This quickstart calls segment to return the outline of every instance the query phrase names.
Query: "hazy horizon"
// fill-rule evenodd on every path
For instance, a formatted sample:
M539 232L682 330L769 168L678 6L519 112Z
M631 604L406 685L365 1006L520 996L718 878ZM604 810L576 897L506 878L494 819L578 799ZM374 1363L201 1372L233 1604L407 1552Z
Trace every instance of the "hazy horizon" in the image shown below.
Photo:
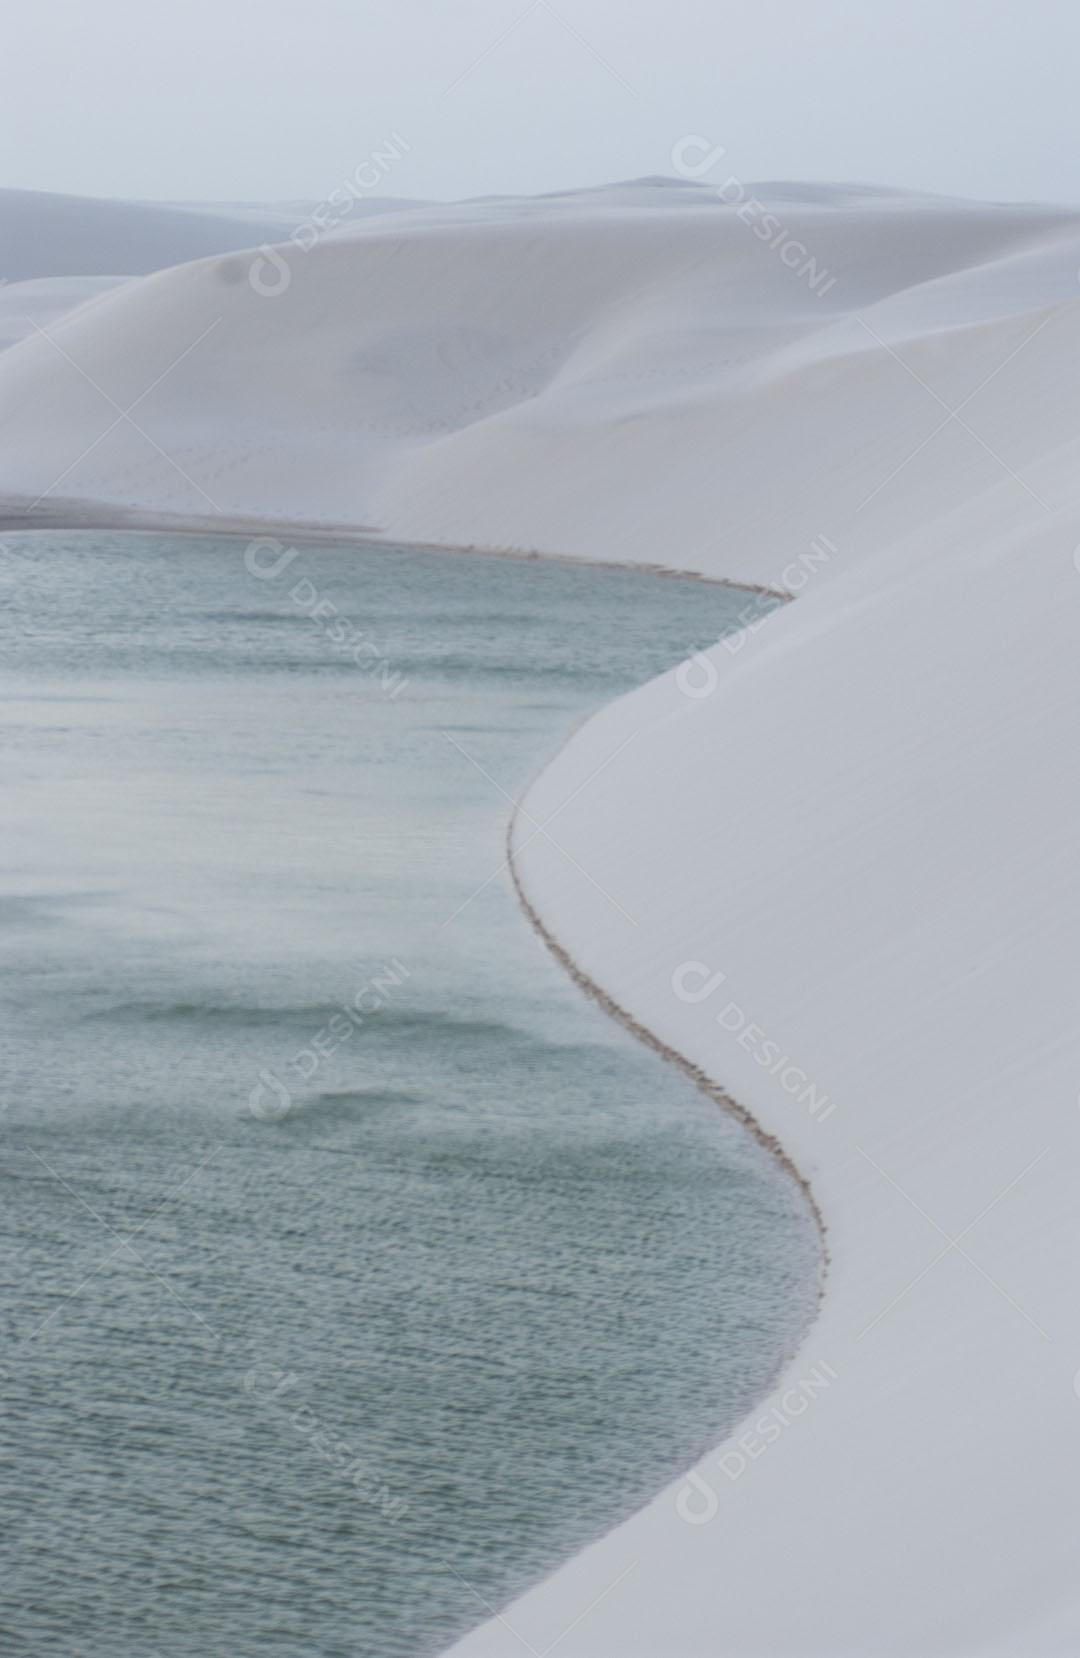
M811 12L793 0L736 0L720 13L704 0L642 5L629 16L611 0L472 1L447 14L375 0L359 16L341 0L311 0L300 15L281 0L267 0L254 30L248 8L203 0L153 17L152 37L136 0L100 0L90 16L73 0L43 0L12 19L0 114L9 188L135 200L287 202L322 200L397 135L408 150L371 193L434 200L557 192L672 171L672 147L691 133L724 150L720 179L854 182L979 200L1080 200L1073 154L1073 69L1080 46L1080 12L1058 0L1035 0L1021 15L1002 1L956 0L946 15L929 0L915 0L901 11L872 15L859 0L825 0ZM120 40L138 50L137 72L116 51Z
M155 204L159 206L197 210L234 208L280 210L294 207L299 212L305 212L324 198L313 196L229 196L125 195L55 189L0 182L0 193L18 193L90 201L111 201L124 205ZM1062 197L977 195L888 183L883 180L857 177L805 179L793 176L784 179L747 177L740 180L749 195L791 185L819 184L825 187L895 193L1006 206L1015 205L1080 206L1080 192L1075 201ZM616 177L584 183L574 183L533 191L515 190L472 192L454 196L417 196L377 189L364 193L364 200L400 200L420 206L446 206L475 201L570 195L658 179L681 182L675 173ZM718 190L728 176L720 166L713 180Z

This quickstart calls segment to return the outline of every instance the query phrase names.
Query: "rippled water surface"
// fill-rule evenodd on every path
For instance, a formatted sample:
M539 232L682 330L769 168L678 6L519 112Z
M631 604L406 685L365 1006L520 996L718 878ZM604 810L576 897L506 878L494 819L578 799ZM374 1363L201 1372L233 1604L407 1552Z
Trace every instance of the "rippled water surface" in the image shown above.
M305 548L276 573L276 549L229 541L56 534L5 538L0 706L7 775L0 973L5 1084L0 1255L4 1483L0 1647L67 1658L417 1658L440 1647L652 1495L750 1406L811 1312L817 1256L812 1223L788 1181L736 1124L579 996L524 923L502 863L508 803L584 714L731 628L747 600L718 588L632 573L387 549Z

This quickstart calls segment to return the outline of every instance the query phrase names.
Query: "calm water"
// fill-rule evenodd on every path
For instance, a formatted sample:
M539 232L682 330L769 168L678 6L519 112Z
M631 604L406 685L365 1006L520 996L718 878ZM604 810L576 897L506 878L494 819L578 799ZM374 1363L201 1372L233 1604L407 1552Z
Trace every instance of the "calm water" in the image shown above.
M279 576L251 574L242 543L53 534L6 539L0 708L8 781L0 965L5 1086L0 1247L3 1650L79 1658L417 1658L440 1647L648 1498L749 1407L813 1310L817 1242L809 1217L786 1179L736 1125L578 995L524 923L501 864L508 802L586 712L720 635L747 601L715 588L630 573L402 551L306 549Z

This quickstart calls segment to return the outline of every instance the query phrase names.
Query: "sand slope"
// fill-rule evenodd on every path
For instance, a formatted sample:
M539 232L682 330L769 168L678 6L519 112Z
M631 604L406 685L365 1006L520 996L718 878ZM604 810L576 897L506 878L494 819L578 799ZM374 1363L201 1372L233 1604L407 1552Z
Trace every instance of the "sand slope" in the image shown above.
M929 441L879 493L874 547L809 571L802 596L759 629L623 699L586 725L528 793L515 836L524 891L563 946L628 1013L743 1101L809 1178L826 1220L831 1264L822 1316L771 1397L739 1432L638 1515L454 1649L463 1658L498 1658L556 1646L563 1658L840 1658L1063 1657L1080 1649L1076 1552L1080 1522L1080 1110L1080 902L1076 762L1080 725L1080 422L1064 381L1074 357L1075 298L1054 283L1045 245L910 291L887 308L895 349L954 406L987 374L995 381ZM841 363L833 364L831 411L857 447L866 406ZM991 313L1005 297L1043 329L1026 343ZM785 488L786 454L772 448L774 487ZM849 461L840 457L829 478L841 489Z
M514 1628L541 1652L625 1569L630 1574L558 1647L569 1658L671 1655L1066 1654L1080 1644L1075 1554L1080 1526L1079 1212L1080 888L1075 880L1080 580L1073 559L1080 512L1014 539L956 526L839 578L772 619L736 656L717 648L715 690L695 700L672 675L604 711L530 791L517 835L525 890L564 945L625 1009L744 1101L808 1175L827 1222L831 1267L822 1316L775 1394L744 1429L646 1510L507 1613ZM522 1650L498 1623L460 1647L471 1658ZM797 1069L772 1075L768 1060L785 1054ZM1008 516L1007 482L988 516ZM535 820L557 839L528 838ZM1075 445L1060 459L1074 479Z
M1067 362L1075 326L1080 220L1052 209L979 207L934 199L773 186L771 206L785 236L809 250L817 271L802 277L705 185L649 181L523 203L483 202L357 221L348 238L285 251L288 282L270 298L252 290L250 257L232 254L153 275L63 322L55 343L34 337L0 362L0 493L65 495L191 514L257 515L373 525L393 537L664 563L783 586L788 562L824 533L846 559L881 545L909 522L909 496L934 493L920 511L948 511L995 476L996 461L956 425L950 467L928 473L915 457L899 491L873 492L946 416L935 395L958 405L1040 324L1048 324L1019 358L1039 401L1055 400L1054 430L1073 422L1080 396ZM1015 420L1016 382L998 375L967 407L991 441L1004 421L1020 467L1039 460L1045 427ZM890 355L902 345L911 374Z

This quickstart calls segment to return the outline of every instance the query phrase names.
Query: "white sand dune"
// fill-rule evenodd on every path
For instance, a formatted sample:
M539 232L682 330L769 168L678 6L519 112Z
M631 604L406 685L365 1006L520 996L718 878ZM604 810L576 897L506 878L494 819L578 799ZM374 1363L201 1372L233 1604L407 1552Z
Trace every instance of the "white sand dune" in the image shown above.
M821 1317L772 1397L740 1432L641 1512L454 1648L464 1658L558 1651L560 1658L957 1658L1064 1658L1080 1649L1075 1559L1080 1518L1080 1110L1080 886L1075 879L1080 637L1080 390L1076 375L1080 217L1071 211L969 204L838 187L768 187L769 210L832 280L816 288L703 186L646 181L605 191L402 213L288 259L289 283L272 299L254 293L245 255L209 259L127 285L59 324L0 357L0 489L176 512L371 522L387 535L661 564L786 588L800 596L761 626L615 704L585 726L531 790L515 832L518 872L546 927L620 1007L747 1105L811 1181L828 1229L830 1272Z
M745 1104L809 1177L826 1221L831 1265L821 1317L773 1395L736 1435L642 1512L454 1649L463 1658L500 1658L557 1645L562 1658L748 1658L1074 1654L1080 1647L1080 1602L1075 1563L1080 1514L1080 1203L1080 895L1075 772L1080 726L1080 413L1066 384L1075 358L1075 271L1057 263L1055 232L931 278L865 315L901 356L891 385L872 351L814 366L835 446L833 464L790 501L796 545L836 519L851 482L879 490L871 530L823 565L801 567L806 592L758 630L613 705L585 727L530 791L515 833L524 891L562 945L622 1008ZM863 446L868 421L881 432L890 399L919 393L925 437L989 375L995 378L921 448ZM789 457L760 418L758 464L786 494Z
M784 568L810 537L826 533L845 559L881 545L909 522L904 491L866 497L934 428L944 412L890 354L897 346L942 397L960 402L1057 305L1062 311L1022 356L1034 380L1071 409L1080 394L1068 365L1080 248L1080 218L1052 209L978 207L935 199L804 189L773 204L785 230L816 260L818 291L702 185L647 182L521 203L494 201L359 220L348 238L285 251L289 284L269 298L252 291L249 256L222 256L148 277L7 352L0 366L0 492L65 496L205 516L220 514L372 525L391 537L667 564L784 587ZM957 506L993 476L996 462L955 427L950 468L911 464L907 493L934 492L925 516ZM1012 383L997 378L977 399L990 443L1002 422L1014 433L1015 465L1037 461L1044 426L1015 420Z
M703 672L651 684L591 721L529 793L517 835L524 888L563 945L624 1009L731 1091L782 1144L810 1181L826 1220L831 1265L821 1317L773 1396L725 1448L507 1613L512 1628L541 1653L625 1570L629 1575L558 1646L566 1658L675 1655L1072 1654L1080 1648L1080 1601L1075 1566L1080 1501L1079 1262L1080 897L1074 756L1079 742L1080 577L1074 564L1080 513L1053 514L1017 535L998 531L1016 512L1009 478L972 513L823 584L752 635L738 655L716 648L713 693ZM496 1623L460 1645L461 1658L511 1658L520 1642ZM1060 452L1060 486L1075 489L1080 444ZM672 981L698 995L718 970L727 977L699 1002L681 1000Z

